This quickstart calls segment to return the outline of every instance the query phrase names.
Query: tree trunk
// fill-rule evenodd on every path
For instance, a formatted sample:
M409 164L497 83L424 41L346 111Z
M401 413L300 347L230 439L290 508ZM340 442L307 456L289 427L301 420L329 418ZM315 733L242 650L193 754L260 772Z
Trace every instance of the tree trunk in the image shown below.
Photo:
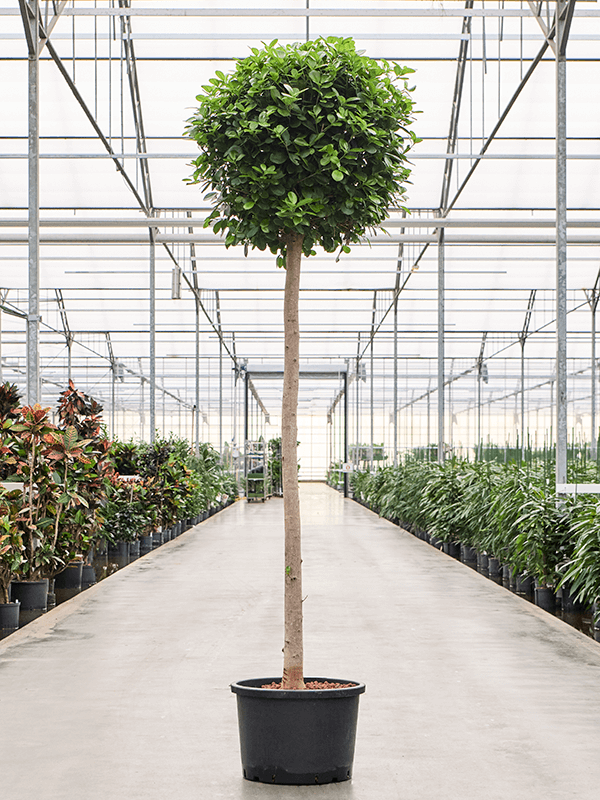
M285 351L282 408L282 470L285 528L285 544L284 659L282 689L304 689L303 668L302 589L301 564L301 529L298 484L297 455L297 418L299 371L299 318L298 311L299 289L303 236L290 233L287 238L286 277L284 304L284 331Z

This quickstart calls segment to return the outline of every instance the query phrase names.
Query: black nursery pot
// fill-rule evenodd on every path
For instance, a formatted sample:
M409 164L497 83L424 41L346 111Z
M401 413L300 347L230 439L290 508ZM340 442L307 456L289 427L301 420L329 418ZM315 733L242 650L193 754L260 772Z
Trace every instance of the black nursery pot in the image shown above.
M16 602L10 603L0 603L0 639L4 638L15 631L19 628L19 614L20 604Z
M351 779L358 713L359 695L365 691L365 685L360 683L341 689L313 690L294 690L261 689L262 685L280 681L280 678L263 678L240 681L231 685L231 689L237 696L240 741L243 775L247 780L273 784L310 785L345 781ZM306 681L327 681L346 684L350 681L326 678L305 678Z

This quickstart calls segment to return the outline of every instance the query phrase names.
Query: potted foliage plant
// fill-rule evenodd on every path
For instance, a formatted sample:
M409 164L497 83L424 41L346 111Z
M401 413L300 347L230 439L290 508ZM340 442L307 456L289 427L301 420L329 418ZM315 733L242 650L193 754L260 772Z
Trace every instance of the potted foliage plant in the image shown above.
M414 108L406 78L411 69L373 60L357 52L352 39L330 38L283 46L275 41L238 62L232 74L218 72L197 98L200 106L189 120L185 135L196 141L201 151L189 182L209 189L215 207L204 224L223 234L226 247L239 244L275 253L277 266L286 269L284 305L285 353L282 410L282 473L285 527L285 605L283 678L252 679L231 685L238 698L242 759L246 779L297 784L344 780L350 777L358 700L364 684L303 678L301 540L297 464L297 412L299 369L299 329L298 304L302 255L311 256L318 245L328 252L349 252L351 243L359 243L366 230L376 228L387 218L388 208L402 203L408 177L407 152L418 139L409 128Z
M22 494L20 490L7 490L0 488L0 640L19 627L19 603L10 601L10 583L16 576L23 561L24 549L22 537L18 527L18 518L20 513Z

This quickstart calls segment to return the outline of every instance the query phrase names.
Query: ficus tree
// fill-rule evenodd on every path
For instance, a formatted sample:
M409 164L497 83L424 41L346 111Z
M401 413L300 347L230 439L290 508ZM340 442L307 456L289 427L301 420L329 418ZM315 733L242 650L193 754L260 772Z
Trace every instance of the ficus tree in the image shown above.
M409 173L406 154L418 139L412 130L413 102L406 77L413 69L376 61L356 51L353 39L330 38L284 46L275 41L239 61L229 75L218 71L197 98L199 107L188 121L186 136L196 141L200 149L189 183L201 185L215 205L204 224L223 234L227 248L238 244L275 253L277 266L285 268L284 323L285 350L282 413L282 467L285 527L285 618L283 688L303 688L301 545L297 466L297 409L299 370L299 326L298 309L301 257L315 255L317 245L327 252L350 252L349 244L359 242L367 230L376 228L386 219L389 207L402 206Z

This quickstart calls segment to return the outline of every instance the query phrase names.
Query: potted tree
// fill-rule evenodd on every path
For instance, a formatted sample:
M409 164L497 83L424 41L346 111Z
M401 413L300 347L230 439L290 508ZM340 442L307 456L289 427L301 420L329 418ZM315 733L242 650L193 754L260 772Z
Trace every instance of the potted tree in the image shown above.
M244 774L247 779L292 784L345 780L350 777L358 700L364 684L303 678L301 539L297 465L297 408L299 373L299 328L298 309L301 257L314 255L316 245L328 252L349 252L351 243L359 243L366 230L376 228L387 218L388 208L402 202L408 177L407 152L418 139L409 128L414 108L406 78L409 68L377 62L357 52L352 39L330 38L284 46L275 41L240 61L231 75L218 72L197 98L200 107L188 121L186 133L201 149L189 182L209 189L215 207L204 224L225 235L225 246L242 245L275 253L277 266L286 269L284 308L285 354L282 409L282 473L285 525L285 618L283 679L252 679L231 685L237 695ZM336 714L340 725L334 733Z

